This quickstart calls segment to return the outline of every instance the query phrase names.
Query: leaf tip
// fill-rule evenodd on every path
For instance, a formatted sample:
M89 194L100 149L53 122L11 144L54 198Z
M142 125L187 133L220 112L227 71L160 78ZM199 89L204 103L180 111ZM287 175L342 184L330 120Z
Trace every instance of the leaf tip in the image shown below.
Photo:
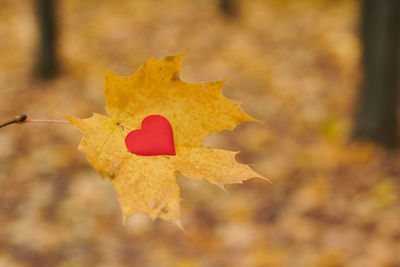
M176 220L175 222L174 220L174 224L185 234L187 234L187 233L180 220Z
M226 76L217 81L220 82L222 85L227 81L228 77L228 76Z
M227 192L227 191L224 184L216 184L217 186L225 192Z
M163 58L163 61L174 64L175 65L179 66L179 70L181 69L181 65L184 57L187 51L186 49L185 51L179 54L170 56L167 56Z
M246 112L244 110L242 107L242 102L240 101L235 101L237 104L242 114L242 121L245 122L262 122L261 120L254 118L251 116Z
M271 179L267 178L256 173L258 175L251 178L258 178L268 182L272 184L273 183Z
M126 226L127 220L129 216L127 216L124 214L123 213L122 220L122 225L125 226Z
M267 181L272 184L272 180L263 176L255 171L248 165L248 168L252 171L254 175L250 178L257 178Z

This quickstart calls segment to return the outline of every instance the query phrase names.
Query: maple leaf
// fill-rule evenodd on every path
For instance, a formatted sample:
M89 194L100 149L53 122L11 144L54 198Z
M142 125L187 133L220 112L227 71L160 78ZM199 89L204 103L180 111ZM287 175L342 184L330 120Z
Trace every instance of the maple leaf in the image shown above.
M135 213L146 213L153 219L158 218L173 222L179 222L180 206L179 188L176 181L176 172L178 171L185 176L198 180L205 178L210 182L222 187L226 184L240 183L252 177L262 177L246 165L237 163L235 159L236 152L204 147L201 142L208 136L225 129L231 130L242 121L256 121L242 111L239 102L227 99L222 94L221 89L225 79L214 82L196 83L188 83L180 80L179 75L183 54L167 57L162 60L157 60L151 57L135 74L129 77L123 77L110 73L105 73L105 90L106 110L110 117L94 113L92 117L85 119L74 118L66 116L72 125L78 128L84 134L79 149L86 154L87 159L102 177L110 179L117 192L125 223L128 217ZM140 129L142 121L150 115L163 116L171 125L173 132L173 140L175 147L175 155L165 155L143 156L130 153L124 140L132 130Z

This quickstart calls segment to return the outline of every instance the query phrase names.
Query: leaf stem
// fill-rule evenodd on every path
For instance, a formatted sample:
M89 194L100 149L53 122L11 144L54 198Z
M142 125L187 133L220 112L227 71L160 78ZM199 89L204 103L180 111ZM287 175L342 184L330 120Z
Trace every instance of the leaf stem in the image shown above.
M16 124L29 123L69 123L69 121L63 120L44 120L40 119L34 120L27 119L27 115L23 114L16 116L14 119L7 121L1 124L0 123L0 128L13 124L18 123Z
M69 121L65 120L46 120L38 119L36 120L26 120L25 123L67 123L68 125Z

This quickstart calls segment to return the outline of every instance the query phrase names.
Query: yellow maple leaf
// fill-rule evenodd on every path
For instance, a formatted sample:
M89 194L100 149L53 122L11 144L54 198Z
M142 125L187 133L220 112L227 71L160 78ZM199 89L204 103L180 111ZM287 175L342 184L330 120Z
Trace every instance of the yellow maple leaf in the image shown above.
M209 135L225 129L231 130L240 123L246 121L256 121L241 110L239 102L227 99L222 94L221 90L224 80L194 84L181 81L179 75L183 54L167 57L162 60L151 58L131 77L123 77L110 73L105 74L105 90L106 110L110 117L98 114L86 119L67 117L72 125L79 129L84 134L79 148L86 156L91 165L105 178L109 178L114 186L118 196L123 215L124 224L129 216L135 213L146 213L153 219L158 218L173 222L179 222L180 206L179 188L176 181L176 170L186 176L197 180L205 178L210 182L222 187L226 184L239 183L253 177L262 177L247 166L236 162L234 152L204 147L201 142ZM172 128L176 154L148 156L137 155L128 151L125 139L130 131L140 129L143 119L154 114L162 116L168 120Z

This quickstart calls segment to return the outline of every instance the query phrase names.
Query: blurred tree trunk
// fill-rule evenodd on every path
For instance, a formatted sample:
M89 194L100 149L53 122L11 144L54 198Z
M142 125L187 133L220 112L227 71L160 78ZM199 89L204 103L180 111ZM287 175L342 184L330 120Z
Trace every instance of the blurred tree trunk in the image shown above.
M219 6L221 10L225 15L232 16L232 17L237 15L238 13L238 6L237 0L219 0Z
M359 114L356 123L355 136L369 139L385 146L392 148L397 145L398 131L397 109L398 105L398 95L399 85L398 81L399 67L399 46L400 0L364 0L363 3L361 33L363 49L363 60L364 80L361 93Z
M35 73L39 78L44 79L49 79L55 76L57 69L56 41L55 9L55 0L35 0L36 5L38 22L40 39L39 43L38 52L38 56L35 69Z

